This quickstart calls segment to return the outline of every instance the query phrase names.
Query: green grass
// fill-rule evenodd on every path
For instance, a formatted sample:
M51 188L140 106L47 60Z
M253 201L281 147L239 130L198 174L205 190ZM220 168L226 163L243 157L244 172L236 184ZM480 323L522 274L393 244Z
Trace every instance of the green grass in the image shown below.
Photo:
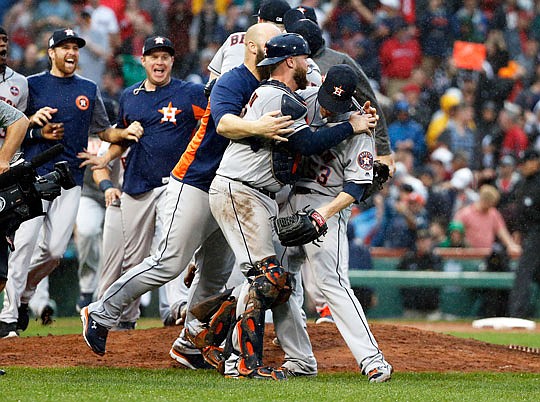
M396 373L391 382L383 384L369 384L364 377L357 374L325 374L310 378L301 378L283 382L236 380L226 379L213 372L179 370L97 369L81 368L59 369L40 369L8 368L6 375L0 377L1 401L102 401L106 400L141 401L300 401L357 401L361 400L404 401L540 401L540 375L526 374L414 374Z
M137 369L88 368L40 369L14 367L3 367L8 374L0 377L0 401L130 401L339 401L540 401L540 374L494 373L395 373L391 382L383 384L368 384L365 377L356 373L340 374L322 374L316 377L294 379L284 382L250 381L225 379L215 372L174 369L151 370ZM495 331L476 332L452 332L451 335L500 344L517 344L535 347L540 347L540 334L527 332L501 333ZM43 327L33 320L23 336L72 334L81 332L79 317L57 319L50 327ZM147 328L161 326L159 319L140 319L138 328Z

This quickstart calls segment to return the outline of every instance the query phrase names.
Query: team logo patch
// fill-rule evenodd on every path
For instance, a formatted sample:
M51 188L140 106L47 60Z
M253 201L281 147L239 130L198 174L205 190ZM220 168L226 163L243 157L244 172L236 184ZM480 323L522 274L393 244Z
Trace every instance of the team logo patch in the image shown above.
M176 125L176 115L182 112L182 110L178 109L175 107L173 107L172 102L169 102L168 106L158 110L158 112L163 114L163 116L160 121L161 123L169 121Z
M373 169L373 155L371 152L367 151L362 151L358 156L357 161L358 165L363 169L365 170L369 170Z
M20 92L19 88L16 86L12 86L11 85L10 90L11 95L16 96L18 96Z
M87 110L88 109L90 105L90 101L89 100L86 96L82 95L81 95L76 98L76 104L77 108L83 111Z

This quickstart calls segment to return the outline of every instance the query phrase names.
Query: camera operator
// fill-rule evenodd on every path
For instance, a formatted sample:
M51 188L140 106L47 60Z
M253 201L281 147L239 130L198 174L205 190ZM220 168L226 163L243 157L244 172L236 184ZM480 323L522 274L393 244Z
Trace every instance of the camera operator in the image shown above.
M23 140L29 123L25 115L15 108L0 100L0 129L6 130L6 136L2 145L0 145L0 175L9 169L9 162L19 147ZM5 233L0 233L0 293L4 289L7 278L8 245L6 240ZM3 199L0 198L0 212L4 209Z

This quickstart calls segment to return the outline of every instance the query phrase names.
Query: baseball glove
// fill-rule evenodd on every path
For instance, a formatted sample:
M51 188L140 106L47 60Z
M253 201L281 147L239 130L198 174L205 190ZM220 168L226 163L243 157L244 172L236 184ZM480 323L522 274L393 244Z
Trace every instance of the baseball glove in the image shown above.
M374 194L379 191L383 189L383 184L389 179L390 175L390 171L388 166L376 160L373 165L373 176L374 176L372 184L366 188L362 197L359 201L362 202L364 201Z
M282 245L286 247L297 246L303 245L317 240L327 232L328 228L324 218L316 210L312 209L307 210L307 207L301 211L297 211L292 215L286 217L274 218L273 222L276 233Z

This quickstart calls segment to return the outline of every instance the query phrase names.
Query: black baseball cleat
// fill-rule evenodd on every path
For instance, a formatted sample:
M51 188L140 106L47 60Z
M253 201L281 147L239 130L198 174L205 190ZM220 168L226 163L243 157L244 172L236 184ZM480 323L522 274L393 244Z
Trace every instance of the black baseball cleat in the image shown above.
M1 321L0 322L0 339L7 338L16 337L18 336L17 327L17 322L12 323L8 323Z
M89 314L88 307L84 307L80 312L83 329L82 333L85 341L87 345L91 348L93 352L101 356L105 355L106 347L106 341L108 333L108 329L95 321Z

